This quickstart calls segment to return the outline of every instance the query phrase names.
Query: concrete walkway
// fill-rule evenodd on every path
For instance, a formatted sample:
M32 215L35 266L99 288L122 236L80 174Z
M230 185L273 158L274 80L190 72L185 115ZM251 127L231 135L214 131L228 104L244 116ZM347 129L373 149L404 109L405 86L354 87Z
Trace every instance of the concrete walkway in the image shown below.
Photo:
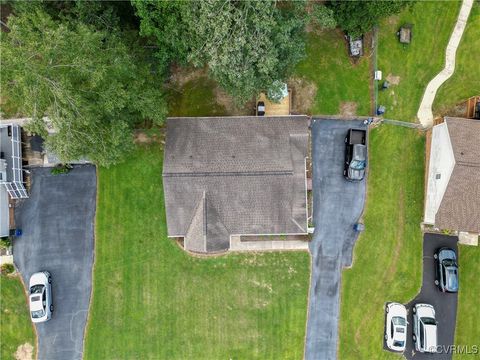
M424 127L431 127L433 124L433 118L432 105L439 87L454 73L455 67L455 60L456 52L466 26L467 21L473 4L473 0L463 0L462 6L460 10L456 24L451 36L446 50L445 65L444 69L433 78L427 86L420 105L417 115L420 122Z
M230 251L261 251L284 250L309 250L309 241L294 240L290 240L252 241L240 241L240 236L232 236L230 243Z

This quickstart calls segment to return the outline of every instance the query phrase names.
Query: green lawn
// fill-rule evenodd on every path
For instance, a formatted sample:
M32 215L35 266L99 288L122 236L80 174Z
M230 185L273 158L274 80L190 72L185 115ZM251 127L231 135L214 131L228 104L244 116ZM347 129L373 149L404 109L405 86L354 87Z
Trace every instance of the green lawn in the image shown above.
M480 309L478 305L480 290L480 282L478 278L480 271L480 248L471 246L459 245L459 252L460 276L460 286L457 314L457 325L455 335L455 344L462 346L468 345L470 348L474 345L480 346L480 328L479 324L480 314ZM473 359L472 355L463 354L465 355L455 355L453 359Z
M446 81L439 90L435 99L434 106L435 113L442 113L443 111L468 98L475 95L480 95L480 5L475 1L468 21L467 26L457 52L455 72L450 79Z
M31 322L29 316L26 298L23 287L18 277L7 277L2 275L0 278L0 355L1 360L15 359L15 353L18 347L27 343L33 347L35 346L35 339L34 330ZM33 355L35 350L33 348Z
M325 31L318 35L309 32L307 37L306 58L297 65L295 76L304 78L314 83L317 89L315 100L311 109L310 114L340 114L340 103L345 102L357 102L357 115L369 115L370 111L369 82L369 68L368 59L365 55L358 64L353 65L348 55L345 41L339 31Z
M417 293L421 285L422 263L422 235L419 224L422 220L424 180L424 137L415 130L386 125L371 131L369 151L370 169L368 180L368 197L364 219L366 230L357 242L354 251L353 268L344 270L342 280L342 290L339 355L340 359L370 359L374 353L376 359L399 359L397 355L383 350L384 306L387 301L409 302Z
M167 90L168 103L169 111L168 116L174 116L178 117L187 116L217 116L226 115L226 109L221 105L216 102L214 91L217 85L214 80L212 80L205 76L200 77L189 81L180 88L174 88L172 87Z
M96 257L93 299L86 341L85 359L300 359L303 355L310 262L307 252L282 252L258 254L233 254L212 258L197 258L189 256L167 237L162 186L162 152L158 144L147 147L141 147L123 164L107 169L100 169L96 226Z
M388 90L379 92L378 103L388 107L384 117L406 121L415 121L417 112L425 89L428 83L444 66L445 51L449 38L454 27L461 2L450 1L424 2L418 2L412 7L404 11L398 16L385 19L379 28L378 59L378 69L382 70L384 79L389 75L397 76L398 85L392 85ZM396 34L397 30L404 22L413 24L413 32L412 43L408 45L399 44ZM470 62L476 62L473 57Z

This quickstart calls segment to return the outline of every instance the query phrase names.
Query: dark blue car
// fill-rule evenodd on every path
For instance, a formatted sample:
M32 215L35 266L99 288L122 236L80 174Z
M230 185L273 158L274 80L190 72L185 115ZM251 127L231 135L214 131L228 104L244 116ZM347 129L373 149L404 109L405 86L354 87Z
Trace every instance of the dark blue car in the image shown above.
M443 292L457 292L459 287L458 274L458 267L456 254L454 249L443 247L438 250L434 255L434 259L436 260L436 278L435 283L439 288Z

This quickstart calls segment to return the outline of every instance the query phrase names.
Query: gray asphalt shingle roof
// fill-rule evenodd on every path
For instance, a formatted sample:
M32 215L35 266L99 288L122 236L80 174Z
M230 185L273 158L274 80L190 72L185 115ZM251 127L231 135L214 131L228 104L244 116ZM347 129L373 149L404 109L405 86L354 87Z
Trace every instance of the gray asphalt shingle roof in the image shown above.
M446 190L439 207L435 219L435 224L438 228L480 233L480 121L468 119L445 117L455 159L455 166L452 173Z
M186 249L198 252L211 252L228 250L230 234L290 234L307 233L306 206L305 162L308 140L308 118L304 116L283 117L230 117L208 118L167 118L167 137L164 156L163 179L167 217L168 235L184 237Z

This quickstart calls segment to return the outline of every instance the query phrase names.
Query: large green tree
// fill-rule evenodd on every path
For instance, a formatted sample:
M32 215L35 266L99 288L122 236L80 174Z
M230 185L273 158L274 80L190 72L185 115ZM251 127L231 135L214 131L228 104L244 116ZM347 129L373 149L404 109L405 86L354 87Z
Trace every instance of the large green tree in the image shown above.
M187 57L189 49L188 24L185 19L185 15L192 2L184 1L176 1L140 0L131 0L137 16L141 19L140 26L140 35L153 38L157 47L156 55L161 69L165 70L171 62L176 62L180 64L185 65L187 61Z
M85 157L101 165L109 165L119 161L133 145L132 130L134 124L147 118L159 124L166 116L166 107L161 90L162 79L158 79L147 66L140 46L128 46L125 41L129 34L122 34L122 39L113 31L99 31L81 22L57 22L40 9L30 12L22 12L9 18L8 24L10 32L1 34L1 47L2 61L1 74L2 96L8 107L17 109L19 113L33 118L31 127L35 132L46 135L46 126L43 117L48 117L56 133L47 137L46 144L64 161Z
M239 102L244 102L262 90L268 90L276 80L285 80L297 62L304 56L304 27L307 19L304 2L209 0L190 2L147 2L138 0L133 2L141 19L142 34L156 36L162 60L166 57L190 62L197 66L207 66L214 79Z
M349 1L339 0L330 0L327 4L334 12L334 16L338 25L348 34L352 36L359 36L371 30L381 19L395 14L401 11L406 6L414 2L410 0L385 0L381 1L373 0Z

